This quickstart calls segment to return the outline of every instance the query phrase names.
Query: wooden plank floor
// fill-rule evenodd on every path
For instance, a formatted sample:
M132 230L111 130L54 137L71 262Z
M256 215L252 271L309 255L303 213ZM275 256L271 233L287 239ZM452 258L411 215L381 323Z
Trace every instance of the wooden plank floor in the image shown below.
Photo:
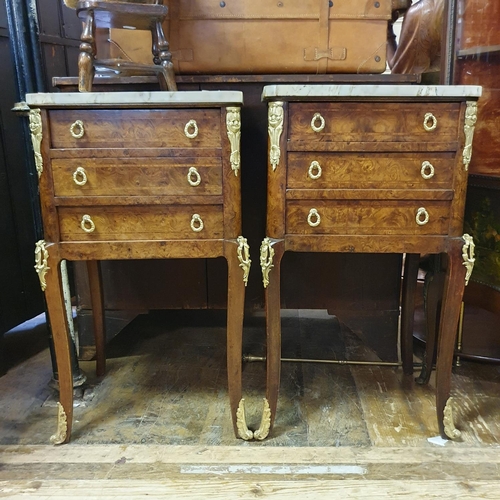
M210 311L170 311L140 316L108 345L108 374L101 380L95 379L93 361L80 364L90 378L76 401L72 443L58 447L49 446L49 436L55 431L56 397L49 385L51 375L50 356L46 348L12 368L0 380L2 415L0 419L0 498L217 498L329 498L339 495L348 498L500 498L500 367L463 361L454 371L452 382L457 427L462 430L462 440L439 446L427 440L437 435L433 379L428 387L420 387L395 367L283 363L281 388L276 424L272 437L263 442L245 442L234 439L227 401L225 358L225 313ZM287 311L283 319L283 357L377 360L376 354L361 343L358 335L322 311ZM265 364L251 362L244 367L244 388L249 426L258 426L265 387ZM245 353L264 354L264 319L257 314L245 320Z

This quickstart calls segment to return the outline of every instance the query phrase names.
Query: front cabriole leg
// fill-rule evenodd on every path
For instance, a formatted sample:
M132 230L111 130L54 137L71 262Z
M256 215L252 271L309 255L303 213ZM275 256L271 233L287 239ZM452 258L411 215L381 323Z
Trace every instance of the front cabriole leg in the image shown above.
M41 287L45 294L49 319L53 337L59 388L58 419L57 431L51 438L51 442L55 444L61 444L69 441L71 432L73 411L73 382L70 352L70 344L68 323L62 288L61 260L58 254L57 245L46 245L45 241L41 240L36 243L35 256L35 268L39 276Z
M460 437L460 432L455 426L453 420L452 401L450 397L451 375L455 343L464 289L470 277L474 264L474 244L471 236L466 234L461 238L451 239L448 251L448 264L446 274L440 321L440 329L436 367L436 405L439 429L442 436L452 439Z

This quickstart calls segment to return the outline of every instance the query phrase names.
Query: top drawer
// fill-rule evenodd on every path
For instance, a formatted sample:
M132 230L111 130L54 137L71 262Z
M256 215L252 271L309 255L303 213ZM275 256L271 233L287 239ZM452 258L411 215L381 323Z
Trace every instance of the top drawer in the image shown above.
M322 142L392 142L444 142L457 141L460 112L460 103L449 102L439 103L424 102L420 103L405 102L401 103L375 102L337 102L333 103L317 102L291 103L289 107L289 141Z
M70 110L50 110L50 121L51 148L207 148L220 147L221 142L220 121L220 109L167 109L163 110L147 109L118 109L84 110L72 109Z

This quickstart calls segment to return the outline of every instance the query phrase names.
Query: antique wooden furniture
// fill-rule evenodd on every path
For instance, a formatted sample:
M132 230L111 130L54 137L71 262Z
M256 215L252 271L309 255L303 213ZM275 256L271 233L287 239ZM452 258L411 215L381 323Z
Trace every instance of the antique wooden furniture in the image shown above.
M440 432L450 438L459 435L451 417L450 379L454 342L463 291L473 265L473 244L468 234L462 237L465 194L476 114L476 101L482 91L480 87L466 86L274 85L264 87L263 98L268 104L269 157L268 161L267 236L261 244L260 260L266 296L267 348L267 398L272 425L276 413L280 376L280 262L285 251L304 252L405 253L405 276L402 293L402 328L401 339L404 373L412 374L412 336L414 299L419 257L423 253L444 253L449 257L441 317L437 369L437 412Z
M91 91L95 68L100 67L108 68L120 73L134 73L138 74L157 73L162 90L176 91L175 78L169 45L164 34L162 24L168 13L168 8L163 5L163 0L123 0L119 1L109 0L64 0L65 5L76 10L78 17L83 21L83 25L78 63L79 79L79 91ZM152 54L142 63L134 62L122 57L118 58L105 59L97 57L96 39L95 28L123 28L129 30L150 30L152 37Z
M46 298L52 326L59 377L60 395L58 433L52 438L55 443L67 442L70 437L72 418L72 383L66 318L62 296L60 266L62 260L87 261L93 308L97 350L97 374L104 373L103 297L98 261L106 259L226 258L228 266L227 349L229 395L235 433L246 440L254 436L246 427L241 406L241 349L245 286L250 266L249 249L246 239L241 236L240 183L240 110L243 95L239 92L160 92L27 94L27 102L30 107L30 126L39 180L45 238L36 244L36 267Z
M481 85L483 89L483 96L478 104L478 125L475 135L475 153L471 162L469 186L466 207L466 220L477 243L477 265L471 278L473 286L465 295L464 324L461 354L470 357L500 361L500 338L498 330L498 318L500 314L500 247L497 234L500 227L500 138L498 132L498 116L500 104L500 3L493 0L459 0L457 9L456 52L457 57L454 76L454 83ZM474 310L484 311L485 320L490 315L489 325L479 321L478 314L470 323L468 313Z

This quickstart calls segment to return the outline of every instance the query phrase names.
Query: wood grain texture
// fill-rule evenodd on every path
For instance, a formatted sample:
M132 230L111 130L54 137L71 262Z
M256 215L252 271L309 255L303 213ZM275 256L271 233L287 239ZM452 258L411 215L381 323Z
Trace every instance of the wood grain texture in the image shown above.
M395 480L379 481L363 481L348 479L333 482L325 479L298 479L291 482L288 478L281 480L253 479L255 480L211 479L197 480L194 487L192 478L182 480L153 478L146 480L108 480L95 483L86 480L24 481L10 481L4 485L8 492L13 494L9 498L14 498L21 494L27 498L35 498L41 495L48 498L58 495L66 496L70 495L74 498L98 498L92 494L97 494L99 498L111 499L120 498L163 498L167 496L178 498L197 498L209 496L215 499L225 500L230 496L245 499L254 499L256 495L262 498L280 498L285 499L298 495L307 500L320 499L329 499L333 495L341 495L345 498L366 499L406 496L417 499L452 497L461 500L471 500L477 498L493 498L498 489L499 481L472 481L454 480L429 481L423 488L421 480L407 480L403 482Z
M51 280L52 289L46 294L54 327L54 339L61 384L61 401L68 417L68 432L63 441L70 440L72 416L71 373L66 363L69 353L67 326L61 317L59 261L64 258L70 260L87 260L88 279L94 316L96 343L97 373L102 376L105 367L104 298L98 260L208 258L225 256L229 264L228 285L229 290L227 332L229 392L235 433L237 404L241 397L241 355L242 327L245 289L235 240L241 233L241 209L240 178L232 168L229 156L234 152L226 133L226 107L190 108L187 103L183 108L145 109L87 109L74 110L70 107L44 110L43 119L47 132L43 140L43 157L47 166L41 184L42 209L48 238L55 254ZM197 286L207 282L200 277ZM200 270L200 266L192 266L190 270Z
M220 146L221 134L219 123L219 117L220 111L216 109L176 109L148 110L144 109L126 110L107 110L50 110L51 148L83 148L87 147L116 148L140 147L145 148L191 148L216 147ZM70 128L77 119L83 122L85 132L82 138L73 138L70 132ZM184 130L190 120L195 120L198 127L198 135L192 139L187 137ZM188 131L193 134L193 126Z
M52 159L52 168L55 196L131 196L218 195L222 194L222 172L220 158L194 158L119 158L100 159L94 158L66 159ZM87 180L84 185L79 185L75 182L73 177L78 168L83 168ZM192 183L196 183L198 179L195 173L189 174L193 167L199 175L199 185L191 185L188 180L188 174ZM82 182L82 174L76 174L77 181Z
M142 259L175 259L186 258L186 254L191 258L214 258L223 255L223 240L194 240L185 239L166 241L162 240L102 241L87 241L63 242L59 244L61 256L69 260L119 260Z
M448 142L457 139L457 126L460 110L460 103L427 103L423 102L403 103L384 103L380 102L358 103L352 102L347 106L340 102L327 102L320 105L316 103L290 103L290 128L288 138L292 141L331 142L403 142L407 144L413 142ZM312 130L311 123L312 119L318 111L325 120L325 126L319 133ZM426 113L433 113L437 121L435 130L425 131L423 124ZM316 125L320 123L318 119Z
M443 436L443 410L450 393L451 360L458 317L457 313L463 292L462 269L459 273L457 247L463 228L463 219L467 173L463 164L465 99L458 96L451 101L415 98L412 102L395 96L358 100L349 97L337 98L324 96L322 101L315 97L283 96L277 95L272 100L285 100L285 125L288 138L279 176L269 167L267 226L275 239L284 240L284 249L303 252L397 252L411 254L404 274L415 281L419 253L451 253L448 279L449 287L443 298L441 325L440 349L443 354L438 362L437 413L440 431ZM402 307L409 309L403 313L402 338L400 343L405 374L411 374L411 333L413 322L414 283L404 283ZM275 319L268 327L268 338L280 337L279 321ZM278 356L270 350L279 348L279 342L268 346L267 356ZM424 158L431 158L439 168L424 166ZM269 290L265 300L276 302ZM282 222L283 208L285 212L284 228Z
M450 188L452 184L454 159L453 153L446 153L442 154L434 153L427 155L422 153L419 157L415 154L401 153L386 154L380 153L341 153L334 156L323 153L305 153L292 152L288 154L287 189L322 189L349 188L355 184L357 189L425 189L443 189ZM321 169L321 176L315 180L307 174L313 161L319 162ZM426 180L421 174L422 165L427 160L434 168L434 176ZM318 174L313 167L313 176ZM428 169L423 171L428 175Z
M225 367L225 315L211 311L169 312L139 316L110 347L109 375L100 381L92 376L93 362L81 363L89 375L95 398L75 407L75 429L73 443L58 448L44 444L53 427L54 407L41 405L50 394L47 383L51 376L49 351L45 350L12 369L0 381L3 414L0 423L0 491L5 498L39 498L43 496L101 498L164 497L170 490L176 498L218 497L253 495L288 498L301 492L305 498L332 498L332 492L354 498L404 496L411 498L496 498L500 477L500 428L498 417L500 373L497 366L464 361L451 375L463 441L437 446L426 441L437 434L434 397L435 379L433 374L429 386L419 386L404 378L401 370L387 367L335 366L283 363L279 408L273 437L262 443L243 443L234 439L226 398ZM356 334L323 311L298 311L283 313L283 353L374 360L378 359ZM252 421L259 413L264 374L263 364L245 364L245 390ZM245 347L261 348L264 317L254 314L245 319Z
M180 206L166 207L161 206L147 207L142 206L134 207L101 207L97 208L85 207L71 208L62 206L59 210L59 218L62 241L93 241L136 240L201 239L219 239L223 237L223 220L222 207L209 205L199 206L194 205L187 207ZM86 214L90 215L95 225L95 230L89 234L81 228L82 217ZM191 219L197 213L203 222L203 228L198 233L191 228ZM198 221L194 228L201 227Z
M307 201L287 201L286 224L286 230L288 234L340 234L363 235L371 234L376 235L420 235L447 234L449 219L449 203L430 201L421 202L399 201L335 201L309 200ZM416 223L417 210L423 206L429 214L429 222L423 226ZM320 222L318 226L312 228L308 223L309 211L315 208L320 216Z

